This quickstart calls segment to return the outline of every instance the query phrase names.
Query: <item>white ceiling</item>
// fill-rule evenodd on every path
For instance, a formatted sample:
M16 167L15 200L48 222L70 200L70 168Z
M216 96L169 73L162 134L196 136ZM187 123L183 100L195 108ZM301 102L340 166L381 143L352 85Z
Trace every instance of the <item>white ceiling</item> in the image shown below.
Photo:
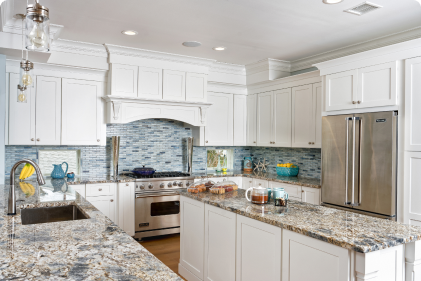
M341 4L331 5L322 4L322 0L121 0L117 1L105 0L40 0L41 4L50 8L51 23L65 25L59 38L101 44L105 43L213 59L223 62L239 64L249 64L265 58L272 58L290 61L314 55L416 27L421 25L421 5L414 0L369 0L385 7L362 16L353 15L342 11L363 2L365 0L344 0ZM15 13L24 13L26 4L26 0L15 0ZM188 40L201 42L203 46L195 48L182 47L181 43ZM140 33L136 36L121 35L121 30L133 29ZM227 47L227 51L219 52L215 51L211 48L220 45Z

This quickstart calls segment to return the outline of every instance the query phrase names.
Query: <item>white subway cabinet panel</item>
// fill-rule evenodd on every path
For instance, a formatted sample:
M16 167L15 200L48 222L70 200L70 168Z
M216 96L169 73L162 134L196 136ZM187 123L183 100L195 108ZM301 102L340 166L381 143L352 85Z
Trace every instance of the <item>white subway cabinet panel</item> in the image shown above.
M185 84L186 80L186 73L181 71L163 70L163 99L166 100L175 100L182 101L186 100Z
M405 65L405 127L405 150L412 151L421 151L421 81L421 57L406 60Z
M206 102L207 98L207 74L187 73L186 76L186 99L187 101L198 102Z
M112 221L117 224L116 217L117 219L116 212L116 201L114 196L105 196L91 197L87 196L86 199L102 213L106 216Z
M208 102L213 104L207 111L207 124L205 128L205 146L233 146L233 103L234 101L233 94L228 94L208 92Z
M358 72L357 70L349 70L351 71L346 71L329 75L326 76L326 87L325 91L326 97L325 101L326 103L326 111L342 110L349 109L357 108L357 102Z
M251 95L247 95L247 146L256 146L257 144L257 134L256 130L257 114L257 94L249 94Z
M277 281L281 280L281 257L282 229L262 222L239 215L237 215L237 242L236 281L276 280ZM311 279L303 279L300 281L307 280L313 280Z
M231 212L226 211L220 208L205 204L205 228L204 273L204 280L211 281L217 280L230 281L235 281L236 249L236 214Z
M291 147L291 102L292 104L291 88L287 88L289 89L285 89L274 91L273 94L274 103L273 104L274 108L273 113L273 129L272 146L281 147Z
M137 84L138 86L138 66L126 65L112 63L114 64L111 64L109 78L111 82L111 94L114 95L130 97L137 97L138 95Z
M61 141L61 78L37 76L36 93L36 141L37 145L60 145Z
M397 72L398 64L397 61L358 69L358 93L357 102L358 108L374 107L381 106L391 106L397 104Z
M103 84L99 82L73 79L63 79L62 84L62 145L101 145L101 129L103 120L102 115L102 107L101 97L103 94Z
M273 116L273 106L274 98L272 92L262 93L257 95L257 146L272 146Z
M321 148L322 136L322 97L323 93L322 88L322 84L320 83L316 83L314 84L313 85L313 114L315 121L315 144L311 147Z
M247 144L247 96L243 95L234 95L234 114L233 112L234 124L233 123L234 136L233 134L234 141L233 146L246 146Z
M135 235L135 185L133 181L129 183L119 183L118 186L117 199L118 197L118 223L119 227L123 229L128 235L133 236Z
M306 85L292 88L292 147L314 147L313 142L315 142L315 117L313 108L314 104L313 99L313 84L308 84L310 85Z
M302 201L303 202L304 202L316 205L320 205L320 189L302 186L301 188L302 192L302 197L301 195Z
M36 145L35 116L35 109L36 101L35 88L30 87L26 92L26 102L20 103L18 99L19 92L17 86L19 83L19 74L10 73L9 92L9 145Z
M162 100L163 96L162 91L162 74L163 70L161 69L145 67L139 67L138 72L138 82L137 95L139 98L152 99Z

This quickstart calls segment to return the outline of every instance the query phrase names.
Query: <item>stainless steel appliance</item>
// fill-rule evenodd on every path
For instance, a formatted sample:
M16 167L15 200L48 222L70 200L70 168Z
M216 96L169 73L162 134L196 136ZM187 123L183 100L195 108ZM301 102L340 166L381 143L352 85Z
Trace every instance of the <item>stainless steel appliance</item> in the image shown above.
M322 117L322 201L324 205L363 213L369 215L392 219L396 219L397 171L397 112L379 112L371 113L343 115Z
M113 176L116 177L117 177L118 173L118 166L119 156L120 140L120 136L112 136L112 143L113 167Z
M194 181L195 178L186 173L176 172L155 172L153 175L147 176L138 175L133 173L124 173L125 176L136 178L135 185L135 238L140 239L146 237L170 234L180 232L180 197L175 191L178 189L189 187Z

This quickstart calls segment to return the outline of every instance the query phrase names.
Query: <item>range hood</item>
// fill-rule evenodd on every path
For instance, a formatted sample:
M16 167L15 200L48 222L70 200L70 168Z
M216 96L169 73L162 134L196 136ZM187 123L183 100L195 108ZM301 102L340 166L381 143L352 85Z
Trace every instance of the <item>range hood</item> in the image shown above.
M114 124L128 123L139 120L159 118L162 119L172 119L187 123L194 126L206 126L206 115L207 109L213 104L209 103L197 102L179 101L157 100L132 97L126 97L111 95L109 95L102 98L106 101L106 117L107 123Z

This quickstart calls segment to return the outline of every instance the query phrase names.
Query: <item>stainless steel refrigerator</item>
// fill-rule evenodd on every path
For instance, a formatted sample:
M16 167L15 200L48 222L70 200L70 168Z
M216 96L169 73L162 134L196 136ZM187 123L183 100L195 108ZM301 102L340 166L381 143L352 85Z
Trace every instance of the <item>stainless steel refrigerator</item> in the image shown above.
M397 112L382 112L322 117L322 201L324 205L391 219L396 219L397 153Z

